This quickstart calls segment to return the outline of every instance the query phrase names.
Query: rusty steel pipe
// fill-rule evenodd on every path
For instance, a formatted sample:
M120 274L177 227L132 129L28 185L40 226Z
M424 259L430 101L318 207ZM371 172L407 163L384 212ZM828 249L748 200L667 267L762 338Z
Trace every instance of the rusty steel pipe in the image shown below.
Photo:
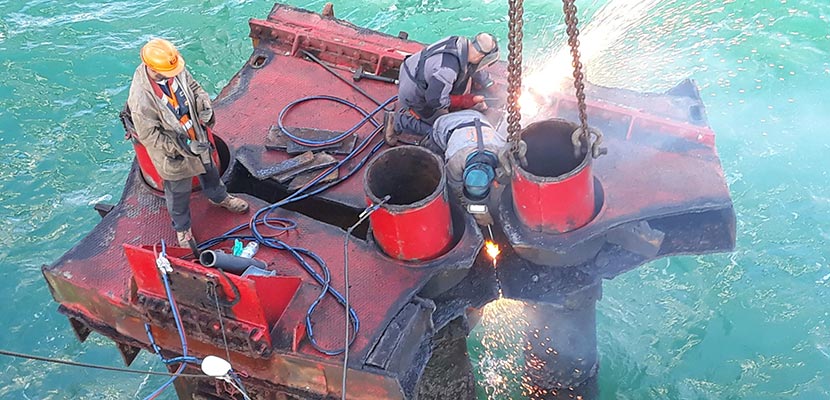
M443 161L436 155L428 150L415 146L400 146L386 150L370 162L366 169L364 177L364 188L369 204L378 204L387 194L391 198L369 217L373 237L381 249L389 256L400 260L411 261L423 261L432 259L447 251L453 237L453 229L447 192Z

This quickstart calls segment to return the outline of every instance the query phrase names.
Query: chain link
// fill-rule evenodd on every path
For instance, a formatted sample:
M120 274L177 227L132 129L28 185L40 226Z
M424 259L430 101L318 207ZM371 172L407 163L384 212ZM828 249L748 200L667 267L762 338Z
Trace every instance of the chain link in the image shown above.
M580 138L586 151L589 143L590 136L587 119L587 107L585 101L584 86L584 75L582 71L583 66L580 60L579 45L579 34L577 14L577 9L575 4L575 0L563 0L563 9L567 28L568 42L571 48L572 61L575 92L578 105L578 110L581 132L582 133Z
M583 66L580 59L579 46L579 34L577 14L577 9L575 4L575 0L563 0L563 9L567 28L568 40L571 49L575 94L577 100L580 125L578 139L575 131L574 140L575 152L581 152L582 154L590 150L592 157L596 158L603 154L606 154L606 149L600 147L603 137L602 132L596 129L589 128L588 123L586 99L584 92L585 85L584 80ZM595 136L592 144L591 140L591 136ZM575 157L580 157L576 153Z
M507 103L508 109L507 124L508 140L511 152L517 152L519 148L519 133L521 129L521 116L519 100L522 88L523 13L523 0L508 0L509 6L509 32L508 36L509 42L508 48L509 52L508 59L508 92Z

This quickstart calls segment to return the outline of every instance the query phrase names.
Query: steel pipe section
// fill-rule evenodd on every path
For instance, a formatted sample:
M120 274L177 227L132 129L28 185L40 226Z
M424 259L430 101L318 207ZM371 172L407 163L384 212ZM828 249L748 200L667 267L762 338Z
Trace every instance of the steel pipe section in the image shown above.
M514 154L510 157L513 173L511 187L515 211L523 225L532 230L550 233L565 233L579 228L591 221L595 214L594 182L592 173L590 152L575 157L571 137L578 125L562 119L549 119L530 124L520 132L521 138L527 145L526 162L525 166Z
M524 389L531 394L551 394L553 399L558 392L564 395L581 394L592 390L584 385L598 374L599 362L596 329L596 297L587 296L577 304L553 304L537 302L525 303L525 314L528 318L529 326L526 332Z
M391 196L389 201L384 204L369 217L372 236L384 253L393 258L406 261L424 261L433 259L445 253L450 247L453 235L453 227L446 188L446 180L443 161L435 154L425 149L415 146L399 146L382 152L370 162L366 169L364 177L364 186L368 204L379 204L384 197Z

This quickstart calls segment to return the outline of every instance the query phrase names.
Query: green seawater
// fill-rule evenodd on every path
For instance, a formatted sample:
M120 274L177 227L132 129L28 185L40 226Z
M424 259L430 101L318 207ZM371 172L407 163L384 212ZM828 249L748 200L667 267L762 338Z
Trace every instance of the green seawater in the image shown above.
M606 283L598 309L598 334L601 365L599 382L603 399L830 399L830 187L829 135L830 107L824 100L830 92L830 3L826 0L578 0L588 75L594 83L660 92L689 76L699 83L738 216L738 242L734 253L671 258L653 262ZM126 98L139 47L151 36L174 38L194 75L215 96L250 55L247 19L265 17L273 4L266 1L221 0L53 1L0 0L0 294L0 348L101 364L120 365L119 355L112 343L97 334L81 345L57 310L40 272L89 232L99 219L91 207L98 201L117 201L134 156L116 116ZM506 44L507 2L444 0L343 0L336 3L337 15L358 25L394 34L401 30L426 43L447 35L492 31ZM0 357L0 399L142 399L164 379L87 370ZM522 370L520 316L511 304L503 302L489 308L468 342L479 381L479 398L517 398ZM560 2L525 0L525 58L528 68L545 66L566 42ZM158 359L145 352L134 362L134 369L164 370ZM324 1L291 1L292 5L320 11Z

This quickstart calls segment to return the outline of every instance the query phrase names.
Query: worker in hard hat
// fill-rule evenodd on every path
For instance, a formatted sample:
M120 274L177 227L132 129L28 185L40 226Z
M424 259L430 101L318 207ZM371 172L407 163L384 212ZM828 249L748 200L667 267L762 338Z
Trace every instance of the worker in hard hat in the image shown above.
M235 213L246 213L249 207L246 201L228 194L211 156L212 149L206 131L214 123L214 115L209 96L185 68L185 61L174 45L165 39L152 39L143 46L140 53L142 62L135 71L129 93L128 106L138 139L146 149L154 166L162 178L166 203L180 247L192 247L195 243L191 229L190 204L193 177L198 177L203 191L211 203Z
M394 123L395 131L425 136L431 132L434 121L451 110L459 110L475 108L485 109L484 96L469 94L470 79L482 82L490 79L482 69L494 64L499 58L497 39L489 33L480 33L471 39L458 36L451 36L429 46L421 51L406 58L400 68L399 81L398 109L395 115Z
M481 112L474 110L464 110L445 114L436 119L428 141L425 146L443 155L445 161L448 186L469 212L475 216L478 223L482 225L492 224L490 209L497 199L494 195L497 185L496 180L505 174L501 161L507 148L506 132L496 129Z

